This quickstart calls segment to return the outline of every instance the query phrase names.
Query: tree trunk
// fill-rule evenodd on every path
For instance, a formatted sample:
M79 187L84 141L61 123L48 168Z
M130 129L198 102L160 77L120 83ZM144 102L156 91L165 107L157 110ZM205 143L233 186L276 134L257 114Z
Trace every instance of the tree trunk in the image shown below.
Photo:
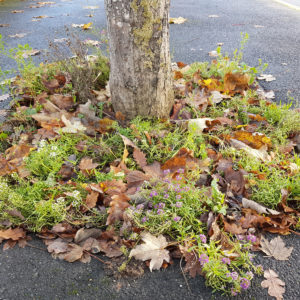
M168 117L174 101L169 46L169 12L170 0L105 0L108 27L108 31L110 54L110 80L109 82L114 110L122 112L128 119L134 118L136 116L147 116Z

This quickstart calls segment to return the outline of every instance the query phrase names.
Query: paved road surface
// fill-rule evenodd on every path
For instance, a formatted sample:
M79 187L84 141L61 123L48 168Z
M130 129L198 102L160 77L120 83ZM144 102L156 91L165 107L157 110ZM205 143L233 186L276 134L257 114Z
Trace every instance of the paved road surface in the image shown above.
M176 17L181 16L189 19L184 25L171 25L171 48L174 60L188 62L209 60L208 52L216 48L217 43L224 42L224 51L231 53L239 46L241 32L249 32L250 38L244 54L244 60L251 65L256 65L259 57L270 65L267 71L278 79L270 83L263 83L264 87L275 91L277 101L288 101L287 93L290 92L293 97L300 99L300 60L299 56L300 36L300 12L294 10L270 0L172 0L171 16ZM15 248L7 252L0 251L0 300L39 299L45 300L84 299L124 299L129 300L168 299L222 299L220 295L211 296L211 289L206 288L202 278L188 279L192 294L190 294L177 262L168 269L151 273L149 271L140 279L117 280L104 270L100 262L93 260L89 265L54 260L48 253L38 249L28 247L24 249ZM39 8L25 8L37 2L8 0L0 3L0 24L9 23L10 27L0 28L0 32L9 45L14 46L18 43L28 43L36 49L47 49L48 41L65 37L64 26L74 23L78 24L93 21L97 28L105 28L105 16L103 1L91 0L56 1L55 6ZM300 280L299 268L300 264L300 241L298 236L288 236L283 238L288 246L295 246L291 258L286 262L279 262L269 258L264 258L262 254L258 254L257 262L276 271L286 283L285 300L300 300L299 284ZM248 292L237 299L272 299L260 286L261 278L257 278ZM98 4L100 8L94 11L94 18L85 17L91 12L81 8ZM1 67L5 69L13 67L12 63L0 57ZM33 16L47 15L54 18L47 18L37 22L31 22ZM22 32L29 34L20 40L7 37ZM33 240L32 244L40 247L44 247L40 240ZM25 13L11 14L10 11L23 9ZM44 60L43 56L33 58L38 62ZM218 15L218 18L210 18L209 15ZM82 34L82 38L86 38L86 34Z

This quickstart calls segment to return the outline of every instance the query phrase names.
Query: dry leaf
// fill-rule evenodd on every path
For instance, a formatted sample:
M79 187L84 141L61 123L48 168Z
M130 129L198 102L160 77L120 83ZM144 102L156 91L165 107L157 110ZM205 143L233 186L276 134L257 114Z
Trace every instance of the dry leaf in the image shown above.
M65 127L53 130L58 133L61 131L65 133L76 133L87 130L86 129L86 127L82 125L80 121L76 120L73 121L73 123L65 117L64 113L61 117L62 122L65 124Z
M90 22L88 23L83 25L82 28L84 30L85 30L91 29L92 22Z
M219 55L219 54L216 50L212 50L214 51L211 51L208 53L210 57L218 57Z
M21 228L16 228L14 229L10 228L6 230L0 230L0 242L4 239L10 239L16 241L20 239L25 237L26 235L25 231Z
M242 204L244 208L250 208L256 211L261 214L269 214L276 215L281 214L278 211L271 209L265 207L252 200L251 200L244 198L242 200Z
M78 245L74 244L69 244L68 246L68 250L69 252L65 255L64 256L64 260L68 261L69 262L73 262L79 260L83 257L84 251L83 253L83 248Z
M110 203L110 207L108 210L108 216L107 220L106 225L111 225L115 223L117 221L123 220L123 216L125 209L129 207L131 205L129 204L130 198L124 194L117 194L119 195L114 195L111 197L112 201Z
M9 36L9 37L14 38L22 38L28 34L25 33L18 33L20 34L10 35Z
M25 50L23 54L22 55L23 58L28 58L30 56L34 56L40 54L40 50L33 49L31 50Z
M230 142L231 145L235 148L239 150L243 150L251 156L255 158L260 159L263 161L271 161L271 157L268 155L267 150L267 145L264 146L259 149L254 149L250 147L244 143L235 139L231 139Z
M101 230L96 228L89 228L91 229L84 228L80 228L76 233L76 234L74 238L74 242L77 243L81 243L88 239L89 238L99 238L101 234Z
M260 79L258 80L264 80L268 82L276 80L276 79L273 75L267 74L262 74L256 78Z
M99 6L85 6L82 8L86 9L89 9L94 10L99 8Z
M91 158L87 157L83 157L85 158L82 158L79 164L79 168L82 172L84 175L89 176L92 172L94 169L98 167L98 165L97 163L93 163Z
M266 280L262 281L261 286L264 288L268 288L268 294L276 298L276 300L283 300L283 295L285 291L285 282L284 282L278 278L278 274L273 271L274 270L269 269L264 272L264 278L265 276Z
M151 234L147 232L143 232L141 235L142 240L146 243L136 246L130 253L130 257L134 257L139 260L145 261L146 260L151 260L149 267L151 272L156 269L160 269L162 265L164 260L168 262L170 261L169 251L165 249L168 245L166 239L162 234L156 237Z
M5 95L1 95L0 98L0 102L3 101L7 100L8 98L9 100L10 94L3 94Z
M89 194L88 194L85 200L85 205L89 208L94 208L96 206L98 199L99 193L95 191L93 191Z
M182 24L182 23L186 22L187 19L186 19L182 17L177 17L179 18L170 18L169 23L172 24Z
M10 12L15 14L18 13L22 13L25 11L23 10L14 10L12 11Z
M262 236L260 241L261 247L260 249L269 256L273 257L277 260L288 260L288 259L292 252L293 248L294 247L287 248L284 243L281 237L279 236L271 240L270 242Z
M189 120L188 125L189 131L190 131L196 134L200 134L202 133L204 129L208 128L207 123L207 121L211 122L214 120L210 118L199 118L197 119L193 119Z

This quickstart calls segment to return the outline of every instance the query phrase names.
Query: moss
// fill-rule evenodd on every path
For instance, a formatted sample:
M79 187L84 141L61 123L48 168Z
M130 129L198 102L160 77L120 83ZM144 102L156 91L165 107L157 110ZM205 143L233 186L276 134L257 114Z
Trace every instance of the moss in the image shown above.
M144 64L145 68L152 69L152 66L154 58L154 54L150 47L150 42L153 36L154 31L153 28L154 24L160 24L162 19L158 18L154 19L153 10L158 8L159 4L158 0L149 1L145 0L141 0L139 5L137 0L131 2L131 7L136 15L139 13L139 9L143 9L143 13L144 21L142 27L137 28L133 30L135 44L145 53L147 60ZM157 30L162 30L161 25Z

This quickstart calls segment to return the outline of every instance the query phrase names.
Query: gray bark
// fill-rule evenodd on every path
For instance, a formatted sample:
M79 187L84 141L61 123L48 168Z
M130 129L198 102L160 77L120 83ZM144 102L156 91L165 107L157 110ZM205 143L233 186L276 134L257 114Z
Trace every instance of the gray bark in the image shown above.
M169 49L169 12L170 0L105 0L107 19L110 54L110 86L112 103L115 111L120 111L129 119L133 118L138 115L143 116L147 116L168 117L174 101L172 82L171 63Z

